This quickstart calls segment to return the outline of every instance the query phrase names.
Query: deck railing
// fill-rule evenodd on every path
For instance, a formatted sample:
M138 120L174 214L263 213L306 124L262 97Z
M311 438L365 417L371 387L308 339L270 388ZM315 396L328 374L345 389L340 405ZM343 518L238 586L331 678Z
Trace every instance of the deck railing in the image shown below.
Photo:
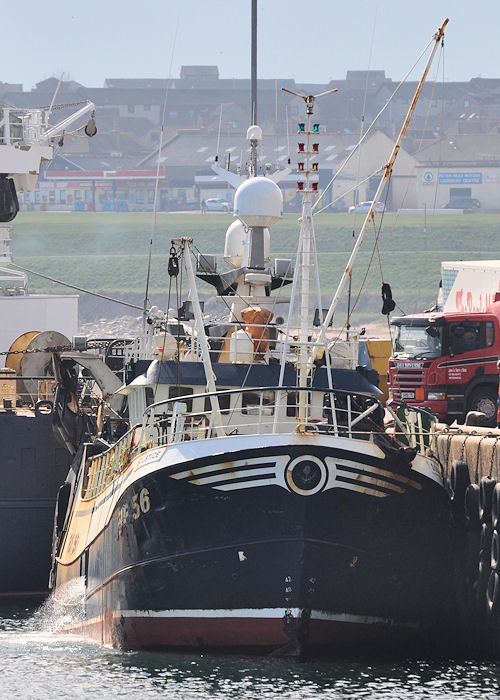
M369 440L378 434L386 447L407 445L424 454L433 449L437 419L425 410L400 404L393 415L395 427L387 433L384 423L384 406L373 396L332 389L285 387L262 387L237 389L186 396L184 402L177 397L150 405L145 412L142 426L135 426L115 443L98 455L86 457L85 472L82 488L82 497L88 499L97 496L128 466L133 458L148 449L220 437L221 429L215 423L216 411L188 411L186 401L202 399L208 403L214 396L225 408L221 408L222 436L306 433ZM297 419L299 391L307 391L309 396L306 420L302 423ZM275 397L281 398L279 403L272 402ZM275 421L275 410L279 414Z
M280 359L285 339L285 332L273 323L264 324L237 322L229 322L206 329L211 363L245 362L266 361L270 355ZM201 352L194 325L174 320L171 324L166 322L164 332L149 333L144 337L136 339L126 350L126 361L135 361L143 358L172 359L178 354L180 358L201 361ZM329 328L327 334L327 342L330 348L331 366L353 369L358 365L358 351L359 345L357 332L353 331L349 340L340 340L343 330ZM324 348L322 340L302 342L293 336L287 339L287 356L294 357L301 346ZM237 331L239 336L234 337Z

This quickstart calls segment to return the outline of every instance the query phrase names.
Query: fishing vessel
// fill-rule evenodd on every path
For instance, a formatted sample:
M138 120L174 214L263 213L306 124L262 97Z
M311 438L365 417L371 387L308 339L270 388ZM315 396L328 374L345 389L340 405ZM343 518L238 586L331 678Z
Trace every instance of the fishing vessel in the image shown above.
M54 125L49 124L51 109L19 109L0 103L0 416L0 472L2 483L2 495L0 499L0 558L3 564L0 579L0 599L24 596L47 596L53 523L53 512L58 488L66 473L72 456L56 440L52 429L53 375L51 368L51 352L46 349L71 347L69 339L78 332L78 296L58 294L33 294L29 292L27 275L13 264L10 245L13 221L19 210L18 194L32 192L36 186L40 170L53 156L52 140L60 137L64 129L93 110L93 103L87 103ZM89 134L96 127L90 123Z
M81 443L57 501L51 581L57 598L79 581L85 615L64 628L120 648L202 648L292 654L398 645L403 640L425 644L442 633L453 614L450 500L434 450L436 421L429 413L400 406L392 416L393 428L385 426L385 411L369 374L357 362L358 334L329 328L363 233L375 214L369 211L344 274L327 313L322 310L312 208L317 189L314 107L317 96L302 95L306 116L299 126L298 188L304 195L296 261L277 259L269 266L271 227L282 217L282 195L271 174L258 172L257 155L262 132L255 123L247 130L250 149L248 176L238 181L234 201L235 220L226 233L224 257L230 269L219 273L215 256L198 253L194 263L192 239L172 240L168 274L175 281L183 265L190 295L176 312L148 309L143 336L127 347L126 382L111 395L128 406L114 404L94 441ZM196 277L211 284L228 313L223 321L209 321L202 312ZM78 398L62 377L59 410ZM385 167L380 190L387 184L404 128ZM434 36L434 48L423 76L443 35L445 23ZM80 362L77 352L56 358ZM288 312L278 317L279 303L287 303Z

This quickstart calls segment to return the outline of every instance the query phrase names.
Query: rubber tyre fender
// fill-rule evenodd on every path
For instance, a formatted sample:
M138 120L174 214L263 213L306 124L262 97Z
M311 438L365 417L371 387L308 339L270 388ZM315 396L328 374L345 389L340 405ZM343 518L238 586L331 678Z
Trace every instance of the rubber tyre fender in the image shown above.
M493 530L492 526L488 523L483 523L481 527L481 531L480 546L479 550L481 562L487 562L488 568L490 567L491 555L491 547L493 534Z
M477 612L479 616L478 621L480 625L482 621L487 616L487 589L491 572L490 565L490 557L486 562L480 555L477 581L475 587L475 596L477 608Z
M492 512L492 496L496 483L496 481L490 477L483 477L480 481L479 516L482 523L487 523L491 522Z
M453 494L454 500L460 501L464 503L465 494L466 490L470 484L470 477L469 466L465 461L459 460L453 460L450 475L450 484Z
M487 591L491 569L491 546L493 530L490 524L483 523L481 528L479 552L478 573L476 592L476 598L478 609L483 616L487 612Z
M500 531L500 482L496 484L492 494L492 524L494 529Z
M466 525L469 530L479 530L481 527L481 523L479 515L479 502L480 488L478 484L470 484L466 490L465 495L465 503Z
M470 411L479 411L483 413L487 416L487 420L486 425L489 427L497 427L497 409L498 391L492 387L487 385L483 385L473 390L467 400L467 408L466 413Z
M498 617L500 610L500 577L497 571L491 571L488 581L488 584L486 590L486 607L488 616L496 618Z
M494 530L492 535L491 548L491 561L490 565L492 570L499 571L500 567L500 535L498 531Z

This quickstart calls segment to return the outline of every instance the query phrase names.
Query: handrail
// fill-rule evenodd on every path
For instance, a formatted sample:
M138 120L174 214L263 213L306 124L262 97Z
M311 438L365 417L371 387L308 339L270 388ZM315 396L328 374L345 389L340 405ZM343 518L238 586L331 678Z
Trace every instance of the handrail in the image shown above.
M199 398L209 397L215 394L218 396L238 394L248 392L280 391L287 392L297 392L306 391L310 392L331 393L341 394L346 396L354 394L361 397L372 399L378 403L383 408L383 404L373 395L361 391L357 392L335 388L331 389L328 387L299 387L292 385L284 385L280 386L274 385L269 386L240 387L235 389L221 390L214 392L201 392L197 394L190 394L183 396L178 396L163 400L149 405L144 411L143 415L158 407L162 406L169 403L174 403L183 399L192 400Z
M396 427L393 435L386 435L381 416L374 423L362 424L378 409L383 410L384 406L377 398L369 394L325 387L268 386L264 387L246 387L174 397L149 405L144 412L142 425L135 425L117 441L99 454L85 458L83 466L86 471L82 485L82 499L96 498L131 462L133 457L150 448L165 447L187 441L227 437L233 434L272 434L276 425L265 412L268 407L273 410L286 409L280 420L282 433L292 434L297 432L299 426L296 415L286 416L287 402L265 405L264 398L266 392L298 393L304 391L323 394L325 398L320 405L307 402L316 412L316 416L308 415L301 434L310 432L342 438L371 439L378 433L388 444L394 438L400 443L416 448L423 455L434 448L436 418L424 409L410 407L402 402L400 415L391 411ZM222 418L228 417L229 422L222 426L224 432L215 429L211 412L186 411L182 400L206 399L214 394L220 396L243 395L247 393L261 393L258 404L238 409L222 409L221 414ZM156 410L172 405L172 413L156 414ZM238 423L231 422L234 416L238 417Z

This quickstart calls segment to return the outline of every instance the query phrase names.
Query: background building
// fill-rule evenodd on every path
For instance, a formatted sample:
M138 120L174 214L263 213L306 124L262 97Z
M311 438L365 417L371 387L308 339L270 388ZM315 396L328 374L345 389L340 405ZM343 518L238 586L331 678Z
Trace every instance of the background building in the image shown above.
M65 134L54 159L41 176L39 190L21 204L32 209L55 209L143 211L153 209L159 156L158 206L159 210L198 208L203 197L222 196L232 202L232 191L221 178L215 178L210 166L216 161L234 171L244 168L248 152L245 137L250 118L250 81L246 79L220 79L217 66L183 66L178 79L106 79L102 88L89 88L73 81L59 82L55 77L39 82L30 92L24 92L21 85L0 82L0 99L19 108L49 106L58 90L54 117L58 120L88 98L95 103L98 134L90 140L77 133ZM425 85L395 170L387 200L389 209L445 205L457 194L478 198L483 208L499 209L500 99L500 80L474 78L466 82ZM315 116L320 125L317 141L319 145L320 191L325 187L352 150L362 134L399 85L381 71L348 71L345 78L322 84L298 84L292 79L258 80L258 119L265 136L260 156L262 169L296 165L297 123L303 115L303 100L281 90L284 86L303 94L313 94L338 87L338 92L317 102ZM401 86L360 151L335 179L333 191L325 193L324 204L336 198L339 211L355 202L371 199L378 183L377 169L384 165L417 86L414 82ZM297 205L293 175L283 185L286 207L292 209Z

